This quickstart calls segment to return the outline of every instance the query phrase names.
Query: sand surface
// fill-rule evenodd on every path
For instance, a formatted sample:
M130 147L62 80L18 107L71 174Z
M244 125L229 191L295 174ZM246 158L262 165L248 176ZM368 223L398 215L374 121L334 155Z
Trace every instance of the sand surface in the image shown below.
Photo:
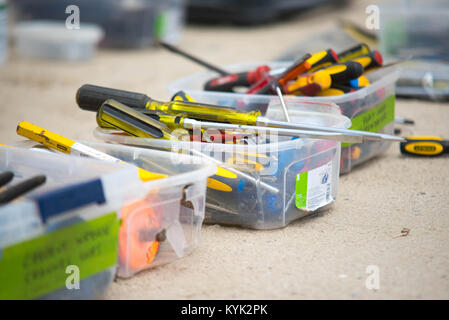
M202 245L188 257L139 274L128 280L119 280L113 283L105 297L111 299L349 299L388 299L392 298L449 299L449 157L430 159L409 158L401 156L397 145L393 145L388 152L340 178L338 198L332 209L321 214L299 220L282 229L269 231L260 231L214 225L204 226ZM148 49L141 51L101 51L92 61L75 64L26 60L13 56L0 70L0 142L18 141L15 131L17 123L24 119L75 139L93 139L92 132L96 125L93 114L77 108L74 97L77 88L86 82L147 93L157 99L170 99L165 87L172 81L204 69L179 57L161 50ZM181 45L196 55L205 57L212 62L224 64L255 60L268 60L279 55L288 46L292 45L310 32L323 31L333 26L337 18L345 17L363 24L364 10L369 1L355 1L350 8L328 9L324 15L314 11L291 20L266 27L243 28L224 26L190 26L186 28ZM449 138L449 104L434 103L410 100L396 100L396 115L414 119L417 125L403 132L424 135L437 135ZM367 268L371 265L379 266L380 288L372 291L366 288ZM404 228L410 229L409 236L393 238Z

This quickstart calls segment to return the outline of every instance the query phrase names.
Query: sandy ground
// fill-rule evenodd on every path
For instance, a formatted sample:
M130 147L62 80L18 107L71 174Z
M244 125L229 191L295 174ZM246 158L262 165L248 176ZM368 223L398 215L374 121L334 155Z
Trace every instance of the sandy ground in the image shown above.
M321 299L327 298L346 299L388 299L392 298L449 299L449 173L448 158L420 159L402 157L395 144L385 154L340 178L338 199L332 209L324 213L297 221L285 228L271 231L260 231L218 226L204 226L202 246L189 256L164 266L141 273L128 280L120 280L112 284L105 298L116 299ZM90 62L75 64L24 60L14 56L0 70L0 140L5 143L20 140L15 133L17 122L27 120L77 139L93 139L92 131L96 125L93 114L77 109L74 98L76 89L86 82L144 92L157 99L169 99L166 89L167 83L203 68L162 50L149 49L142 51L102 51ZM186 29L181 45L193 53L220 64L269 59L277 56L288 46L292 45L310 32L323 31L333 26L337 17L344 17L363 23L367 1L356 1L350 8L328 9L324 15L315 11L288 21L264 27L243 28L219 26L212 27L190 26ZM397 100L396 115L416 119L413 134L438 135L449 138L449 105L416 101ZM369 265L379 266L380 289L368 290L364 284L368 276L366 272ZM408 236L393 238L405 227L411 230Z

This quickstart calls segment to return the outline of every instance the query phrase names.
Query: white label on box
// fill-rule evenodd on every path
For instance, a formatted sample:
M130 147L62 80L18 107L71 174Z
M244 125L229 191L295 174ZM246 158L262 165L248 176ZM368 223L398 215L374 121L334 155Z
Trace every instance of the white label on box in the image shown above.
M304 209L309 211L313 211L328 204L334 200L331 194L332 188L332 161L331 161L324 165L306 172L301 173L296 176L296 193L295 204L298 209Z

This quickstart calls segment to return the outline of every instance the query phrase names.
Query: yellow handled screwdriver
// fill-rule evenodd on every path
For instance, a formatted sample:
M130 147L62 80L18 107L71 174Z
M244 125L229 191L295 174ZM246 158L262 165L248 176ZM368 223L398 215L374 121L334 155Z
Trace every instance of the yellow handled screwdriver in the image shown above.
M323 90L329 89L332 83L331 77L329 73L325 71L319 71L312 73L308 73L304 75L299 76L294 82L288 83L283 87L283 92L287 94L301 94L310 96L314 95Z
M153 125L159 121L144 114L140 114L136 111L117 101L110 99L105 101L98 111L97 118L97 122L100 127L107 123L107 128L113 127L138 137L147 138L151 137L160 138L167 140L176 140L177 137L167 131L163 133L159 132L166 125L159 123L156 127ZM217 175L227 178L235 179L237 175L249 180L253 183L258 184L262 187L275 193L280 191L276 188L257 180L251 176L231 168L226 168L218 167ZM223 183L211 178L208 181L208 187L219 190L225 190ZM174 126L178 121L180 117L169 115L156 115L161 120L171 121ZM196 155L212 160L217 163L217 161L211 157L209 157L191 147L190 151ZM153 136L149 133L155 134Z
M409 136L405 137L406 141L400 143L400 149L401 153L405 154L423 156L437 156L441 155L445 153L449 153L449 140L443 140L442 138L434 136Z
M111 162L126 163L126 162L102 152L70 139L69 139L40 127L26 121L21 121L17 127L17 133L22 136L42 144L52 149L68 154L83 156L87 156L101 160ZM150 172L141 168L137 168L139 178L143 181L149 181L168 177L164 174Z
M264 127L200 121L179 116L163 114L157 114L151 115L141 113L113 99L109 99L102 104L97 114L97 122L100 127L109 128L112 126L135 136L147 138L145 137L161 138L171 140L177 140L175 136L163 128L167 127L192 130L197 129L210 129L240 131L261 132L288 136L309 138L316 139L325 139L353 143L359 143L363 141L361 136L348 135L341 133L314 131L284 128Z
M113 99L133 108L160 111L174 115L182 115L192 119L255 126L272 127L279 128L329 132L361 137L361 142L371 140L403 141L403 138L385 134L362 131L296 123L290 122L277 121L262 117L260 111L243 112L233 108L182 101L161 102L154 100L143 94L114 89L101 87L90 85L84 85L77 91L77 103L83 110L97 111L104 102L109 99Z

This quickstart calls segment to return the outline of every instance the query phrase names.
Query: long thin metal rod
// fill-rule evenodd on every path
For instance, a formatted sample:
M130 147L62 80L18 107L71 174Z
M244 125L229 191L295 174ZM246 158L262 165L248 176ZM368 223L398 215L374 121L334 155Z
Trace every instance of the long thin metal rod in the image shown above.
M195 57L180 49L176 47L162 41L159 41L160 45L165 48L172 52L180 55L189 59L190 60L195 62L201 65L222 75L226 76L230 74L224 70L205 61L199 58Z
M186 118L183 122L184 128L189 129L195 129L195 128L224 130L226 129L233 130L252 131L250 132L259 131L274 134L289 136L317 139L324 139L352 143L359 143L363 142L363 137L359 135L350 135L342 133L328 132L323 132L311 130L305 130L273 127L261 126L253 126L211 122L204 122Z
M291 122L291 120L284 100L283 97L281 90L279 86L275 86L277 87L275 89L277 93L280 100L284 115L287 121L287 122Z
M389 141L405 141L404 138L385 134L369 132L349 129L344 129L314 125L301 124L288 122L271 120L265 117L257 117L257 125L264 127L283 128L313 131L322 133L325 132L337 134L338 133L344 135L345 138L350 136L355 137L361 137L359 142L372 141L380 141L384 140ZM350 142L352 141L341 140L340 141Z

